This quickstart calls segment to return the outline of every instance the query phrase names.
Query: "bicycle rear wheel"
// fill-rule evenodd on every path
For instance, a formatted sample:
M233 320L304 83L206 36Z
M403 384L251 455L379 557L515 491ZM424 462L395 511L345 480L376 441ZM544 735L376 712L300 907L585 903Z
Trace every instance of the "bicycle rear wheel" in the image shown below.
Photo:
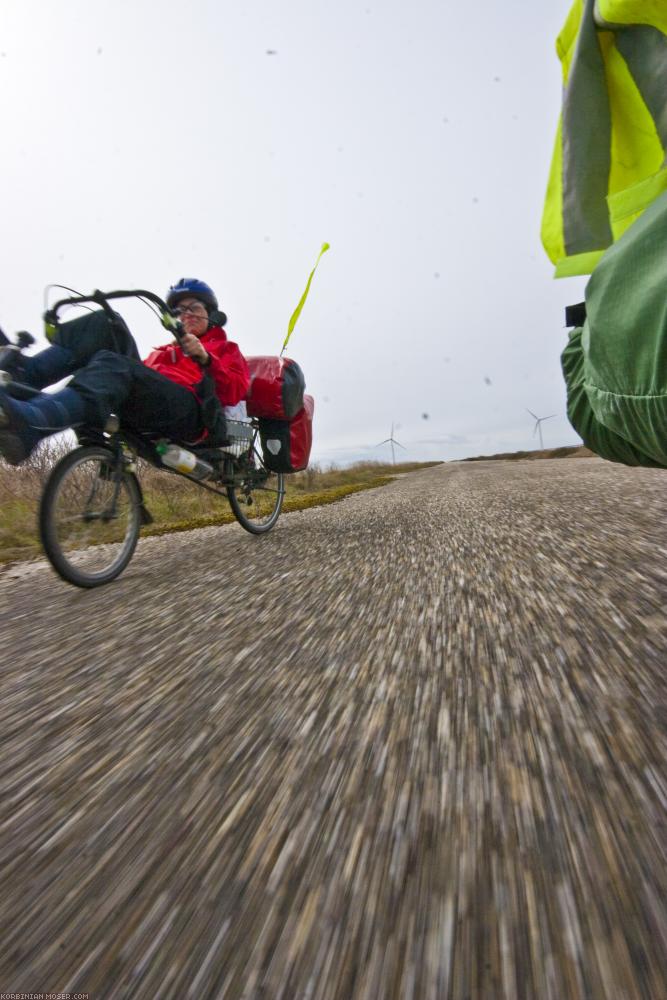
M79 587L90 588L109 582L118 576L130 561L138 540L141 524L141 500L139 488L133 476L122 469L112 451L103 447L83 446L69 453L55 466L48 480L40 503L39 522L40 535L46 554L57 573L66 581Z
M275 524L281 512L285 490L283 473L275 473L266 468L258 449L253 448L247 461L248 467L244 475L239 477L237 483L226 488L230 505L235 516L244 529L253 534L262 534L268 532Z

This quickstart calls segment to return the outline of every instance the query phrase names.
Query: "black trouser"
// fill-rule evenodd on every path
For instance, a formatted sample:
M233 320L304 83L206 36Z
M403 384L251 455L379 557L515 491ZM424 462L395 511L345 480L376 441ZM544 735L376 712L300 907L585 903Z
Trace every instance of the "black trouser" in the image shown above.
M72 371L87 364L95 353L102 350L112 351L117 354L140 360L140 355L133 337L123 318L115 312L112 320L108 313L102 310L96 310L59 325L53 337L52 342L66 349L72 355Z
M92 422L103 426L111 412L117 414L123 423L137 430L161 433L188 441L195 441L204 431L199 404L192 391L149 368L139 361L108 351L98 351L84 368L77 371L69 386L84 399Z
M140 360L135 341L121 317L112 323L105 312L97 311L61 325L53 339L54 343L66 349L72 355L67 371L63 370L57 378L75 373L70 385L85 400L89 422L103 426L111 413L117 414L123 423L137 430L161 433L188 441L195 441L204 431L199 402L192 391L144 365Z

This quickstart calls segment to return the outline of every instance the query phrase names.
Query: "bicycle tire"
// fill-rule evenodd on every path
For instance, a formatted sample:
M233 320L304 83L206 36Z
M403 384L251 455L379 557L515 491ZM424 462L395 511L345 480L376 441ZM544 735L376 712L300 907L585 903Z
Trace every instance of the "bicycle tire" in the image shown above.
M253 448L252 455L254 466L248 470L247 477L237 484L227 487L228 500L236 519L245 530L253 534L264 534L273 528L281 512L284 498L284 474L271 472L266 466L258 450Z
M92 588L112 581L126 568L135 550L141 527L141 496L137 482L131 473L121 472L119 480L115 472L117 458L111 450L100 446L82 446L64 456L52 470L42 495L39 513L39 531L44 550L55 571L68 583L84 588Z

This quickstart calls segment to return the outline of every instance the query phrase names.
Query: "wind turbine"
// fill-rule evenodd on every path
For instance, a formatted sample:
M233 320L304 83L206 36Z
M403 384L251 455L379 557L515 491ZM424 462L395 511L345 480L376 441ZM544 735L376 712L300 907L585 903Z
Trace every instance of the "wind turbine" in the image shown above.
M386 443L391 443L392 459L392 464L396 465L395 464L395 455L394 446L395 444L402 448L406 450L404 446L393 437L394 427L394 423L392 422L390 434L389 438L384 440L374 447L379 447Z
M540 445L540 449L544 450L541 426L541 423L546 420L552 418L556 416L556 414L549 415L544 417L539 417L527 408L526 409L527 411L536 421L533 433L533 437L537 431L539 433Z

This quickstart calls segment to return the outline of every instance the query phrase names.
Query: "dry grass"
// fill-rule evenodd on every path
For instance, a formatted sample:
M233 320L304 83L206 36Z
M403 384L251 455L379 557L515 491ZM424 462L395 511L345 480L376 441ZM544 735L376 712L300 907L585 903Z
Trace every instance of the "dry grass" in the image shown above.
M37 530L37 513L42 489L54 464L72 447L72 437L62 435L45 441L22 466L13 468L0 459L0 563L33 557L40 552ZM139 476L146 504L154 519L154 524L142 528L142 535L159 534L230 522L235 519L226 499L201 488L183 478L158 471L145 463L139 462ZM308 470L286 477L287 490L283 510L294 511L337 501L354 492L385 484L395 475L437 463L406 463L394 466L378 462L364 462L347 468L311 466Z
M44 441L20 467L12 467L0 459L0 509L2 513L0 520L0 562L26 557L35 554L37 548L36 527L38 503L44 484L53 466L71 448L72 440L63 434Z

